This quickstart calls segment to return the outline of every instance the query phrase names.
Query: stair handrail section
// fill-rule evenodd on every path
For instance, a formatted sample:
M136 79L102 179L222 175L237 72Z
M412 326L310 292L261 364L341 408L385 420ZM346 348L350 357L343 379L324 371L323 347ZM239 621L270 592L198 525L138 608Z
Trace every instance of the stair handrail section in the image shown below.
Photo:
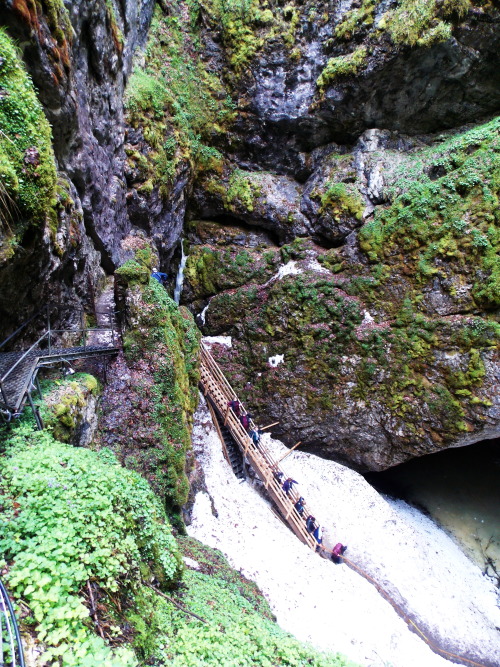
M25 663L23 649L18 625L13 607L8 594L3 584L0 579L0 665L5 665L5 667L25 667Z
M205 394L209 394L219 412L224 418L224 422L243 453L258 475L282 515L299 539L312 549L316 549L317 543L314 537L306 530L304 517L312 513L304 504L304 515L300 516L294 506L300 495L292 488L287 495L282 488L282 481L278 476L281 471L278 463L262 443L256 447L249 435L232 409L227 404L232 400L237 399L237 395L227 380L203 342L201 348L201 383ZM250 420L251 428L256 429L254 422ZM246 412L240 401L242 412Z
M45 313L47 318L47 329L7 370L0 378L0 394L5 405L8 405L8 400L5 388L5 382L20 364L31 354L36 350L39 352L38 356L51 356L53 347L52 336L56 334L69 333L82 333L82 346L86 351L88 334L92 332L104 333L111 332L111 342L106 345L102 345L103 349L108 347L111 349L116 347L116 342L117 330L113 319L110 315L110 327L85 327L65 329L52 329L50 320L49 305L38 311L21 325L17 330L0 343L0 349L4 346L17 335L31 322L43 313ZM47 348L41 349L40 344L44 340L48 341Z

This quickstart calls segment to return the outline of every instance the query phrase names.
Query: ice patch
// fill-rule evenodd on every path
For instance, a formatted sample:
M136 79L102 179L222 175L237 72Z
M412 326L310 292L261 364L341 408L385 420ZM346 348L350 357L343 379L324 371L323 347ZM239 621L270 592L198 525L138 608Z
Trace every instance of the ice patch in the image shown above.
M302 269L296 266L296 262L292 260L286 264L280 267L276 276L278 280L282 278L287 275L298 274L302 273Z
M231 336L207 336L202 338L202 342L208 345L219 344L231 348L232 346L232 340Z
M277 355L268 358L268 362L272 368L277 366L284 361L284 354L279 355L278 353Z
M319 273L324 274L330 274L331 272L323 266L315 259L312 259L307 262L306 267L308 270Z
M209 301L199 314L200 321L202 326L206 325L205 324L206 318L206 314L208 310L210 303L210 299Z

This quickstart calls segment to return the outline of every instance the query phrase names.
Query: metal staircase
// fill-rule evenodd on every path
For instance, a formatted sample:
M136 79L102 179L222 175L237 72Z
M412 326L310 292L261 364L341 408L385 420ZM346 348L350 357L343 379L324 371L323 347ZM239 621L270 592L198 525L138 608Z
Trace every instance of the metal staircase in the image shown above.
M286 476L272 455L261 442L258 447L254 445L248 433L228 403L238 397L210 353L207 347L201 343L200 383L203 393L208 399L210 410L216 413L215 424L220 436L223 447L227 447L221 425L225 427L244 458L252 467L264 486L269 496L283 519L299 539L313 550L317 550L318 544L315 538L306 529L306 516L313 514L304 502L304 514L299 514L294 506L300 495L293 489L287 494L283 489L282 481ZM256 430L256 426L251 420L251 428ZM227 455L228 459L232 465L231 458ZM246 412L242 405L242 413Z
M119 350L117 332L113 317L109 315L109 327L87 327L83 325L79 328L67 329L52 329L49 318L46 314L46 330L27 350L0 352L0 416L5 423L21 414L27 401L31 406L39 429L44 428L40 416L33 403L32 392L36 388L41 395L38 380L38 373L41 368L59 364L65 365L70 369L70 362L77 359L116 354ZM48 314L48 307L25 322L12 334L0 344L0 350L9 343L34 320L44 312ZM65 337L70 338L78 337L80 345L65 348L59 343L53 343Z

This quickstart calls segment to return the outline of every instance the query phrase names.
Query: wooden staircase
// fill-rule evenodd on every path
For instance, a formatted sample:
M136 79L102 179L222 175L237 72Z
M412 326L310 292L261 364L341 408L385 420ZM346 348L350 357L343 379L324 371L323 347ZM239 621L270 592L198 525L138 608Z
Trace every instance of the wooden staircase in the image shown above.
M281 470L277 462L261 442L258 447L254 445L249 435L232 409L227 404L234 399L238 400L234 391L210 353L207 347L202 343L201 347L200 382L203 393L208 399L209 407L216 417L215 423L223 444L223 448L227 448L222 427L224 427L238 447L242 455L252 467L262 483L281 516L299 539L314 551L318 546L314 536L306 531L305 518L313 513L304 502L304 511L301 516L294 507L300 495L293 489L287 495L282 488L282 482L286 477L285 473ZM256 425L251 421L251 429L257 429ZM281 471L282 481L277 477ZM246 412L242 405L241 410L242 414ZM226 457L231 462L230 457L225 453Z

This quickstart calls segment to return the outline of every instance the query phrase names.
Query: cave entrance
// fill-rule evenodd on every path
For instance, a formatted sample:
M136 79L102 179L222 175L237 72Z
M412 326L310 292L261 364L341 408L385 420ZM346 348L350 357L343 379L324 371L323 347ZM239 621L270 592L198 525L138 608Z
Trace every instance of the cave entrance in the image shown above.
M469 446L450 449L409 461L382 472L364 474L367 481L379 491L394 498L401 499L421 509L453 536L467 554L500 585L500 439L482 441Z

